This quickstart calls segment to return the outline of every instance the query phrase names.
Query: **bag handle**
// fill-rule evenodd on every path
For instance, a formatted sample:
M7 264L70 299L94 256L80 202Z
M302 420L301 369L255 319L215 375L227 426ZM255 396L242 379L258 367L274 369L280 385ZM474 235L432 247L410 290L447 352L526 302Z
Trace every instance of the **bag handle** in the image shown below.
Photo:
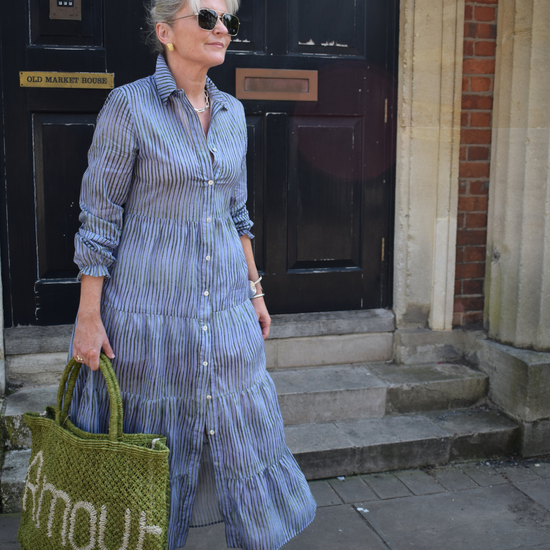
M109 395L110 401L109 439L116 442L122 440L123 412L121 394L117 379L112 367L110 360L102 353L99 360L99 367L104 377ZM58 391L56 411L56 423L61 426L65 422L68 417L68 413L72 399L74 390L82 365L73 358L72 358L66 366L61 379Z

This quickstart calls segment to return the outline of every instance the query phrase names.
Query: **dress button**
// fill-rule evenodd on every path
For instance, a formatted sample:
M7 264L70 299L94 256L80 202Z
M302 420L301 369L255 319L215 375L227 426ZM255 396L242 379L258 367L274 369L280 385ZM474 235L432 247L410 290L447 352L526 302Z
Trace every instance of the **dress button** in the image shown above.
M204 365L202 366L206 366L204 367L208 366L208 362L206 361L205 360L202 364Z
M204 331L207 331L208 328L207 325L205 325L202 327Z
M217 151L216 147L212 147L212 152L217 152Z
M205 291L204 294L204 296L209 296L209 291Z
M218 461L215 461L214 464L216 466L220 465L219 464Z
M209 180L208 183L208 185L212 186L214 184L213 180Z
M210 435L214 435L215 434L214 430L210 430L209 434L210 432Z
M207 395L207 400L211 400L212 398L212 396L211 395Z
M207 257L206 255L206 261L210 261L211 259L212 258L208 255Z
M206 221L207 221L209 224L212 220L209 216Z

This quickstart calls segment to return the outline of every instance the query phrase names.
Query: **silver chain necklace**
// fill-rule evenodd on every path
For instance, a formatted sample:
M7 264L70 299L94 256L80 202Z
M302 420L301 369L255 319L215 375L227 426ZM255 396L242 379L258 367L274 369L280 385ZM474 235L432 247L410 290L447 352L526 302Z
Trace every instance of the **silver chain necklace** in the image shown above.
M206 89L204 90L205 100L205 106L202 108L198 109L194 107L193 106L194 110L198 113L202 113L206 111L209 107L210 106L209 101L209 97Z

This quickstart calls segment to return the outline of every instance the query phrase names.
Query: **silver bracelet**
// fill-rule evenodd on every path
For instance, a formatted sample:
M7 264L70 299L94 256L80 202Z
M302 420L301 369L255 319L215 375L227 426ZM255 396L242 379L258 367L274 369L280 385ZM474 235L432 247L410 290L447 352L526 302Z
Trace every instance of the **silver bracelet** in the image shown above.
M255 281L249 280L249 284L252 291L256 292L256 285L261 281L263 277L261 276Z
M257 294L251 297L253 298L250 299L253 299L265 296L265 293L259 293L261 294Z

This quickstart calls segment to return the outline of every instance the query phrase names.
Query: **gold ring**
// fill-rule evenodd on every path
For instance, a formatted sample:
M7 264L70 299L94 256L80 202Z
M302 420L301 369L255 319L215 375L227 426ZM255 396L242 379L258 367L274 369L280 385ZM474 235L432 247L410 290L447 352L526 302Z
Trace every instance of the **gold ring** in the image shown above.
M76 361L80 362L81 364L84 361L82 357L80 355L76 355L75 357Z

